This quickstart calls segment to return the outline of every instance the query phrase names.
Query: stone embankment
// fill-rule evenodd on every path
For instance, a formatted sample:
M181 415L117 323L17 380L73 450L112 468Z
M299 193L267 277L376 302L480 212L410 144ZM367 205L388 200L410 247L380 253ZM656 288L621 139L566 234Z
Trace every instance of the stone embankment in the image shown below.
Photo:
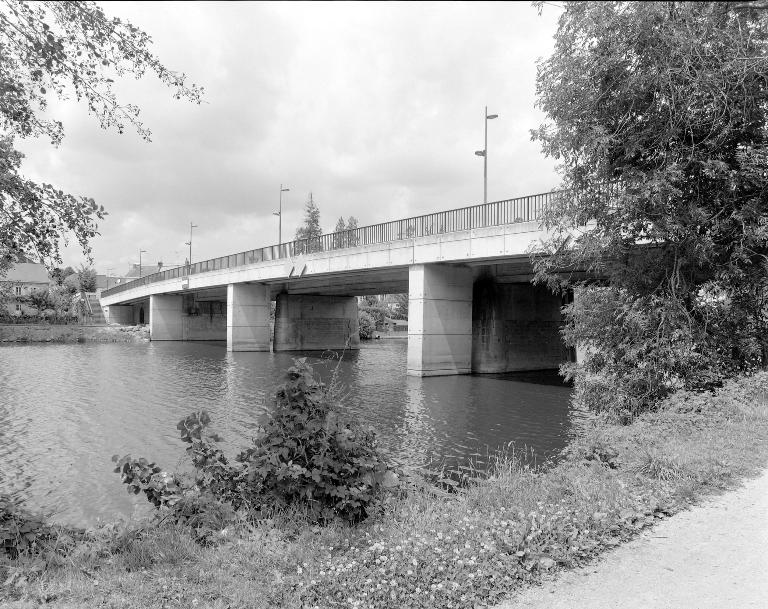
M132 343L149 341L149 330L147 326L102 326L60 325L0 325L0 343L16 342L21 343L49 343L118 342Z

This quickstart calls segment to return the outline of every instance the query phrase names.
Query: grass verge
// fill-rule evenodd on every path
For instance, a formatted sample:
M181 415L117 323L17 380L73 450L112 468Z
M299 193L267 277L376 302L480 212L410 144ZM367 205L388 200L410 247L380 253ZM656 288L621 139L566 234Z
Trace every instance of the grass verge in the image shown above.
M44 603L60 607L108 607L132 609L156 607L323 607L474 607L491 605L547 572L579 565L709 494L729 488L741 478L758 472L768 461L768 372L732 381L715 394L678 393L667 400L658 412L644 415L629 426L620 426L598 417L568 448L566 458L553 467L536 470L524 466L512 456L498 463L493 477L449 496L426 485L412 488L402 497L388 499L373 518L358 526L309 526L300 513L281 513L258 522L235 521L219 532L212 547L195 545L187 531L167 524L115 525L101 530L74 544L64 544L40 555L0 559L0 602L9 608L36 607Z

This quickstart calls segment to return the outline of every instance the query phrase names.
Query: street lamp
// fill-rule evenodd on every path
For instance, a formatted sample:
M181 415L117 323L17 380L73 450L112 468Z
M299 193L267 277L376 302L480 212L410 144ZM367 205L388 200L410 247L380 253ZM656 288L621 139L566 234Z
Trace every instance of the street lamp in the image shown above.
M493 114L489 115L487 112L487 107L486 105L484 115L485 119L484 140L484 149L480 151L475 151L475 155L480 156L484 158L484 196L483 203L487 204L487 132L488 134L487 125L488 120L496 119L499 114Z
M192 229L199 226L195 225L191 222L190 223L190 241L184 243L189 246L189 255L188 262L190 266L192 263Z
M279 212L273 212L273 215L279 216L279 234L278 245L282 243L281 231L282 211L282 193L291 190L288 188L283 188L283 184L280 185L279 204Z
M142 276L142 253L146 253L148 251L141 249L139 251L139 278L143 277Z

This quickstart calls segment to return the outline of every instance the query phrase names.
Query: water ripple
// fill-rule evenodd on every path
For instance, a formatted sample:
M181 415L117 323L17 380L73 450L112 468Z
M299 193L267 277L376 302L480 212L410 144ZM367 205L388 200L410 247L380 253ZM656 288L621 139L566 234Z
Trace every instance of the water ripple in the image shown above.
M147 511L144 499L127 495L116 474L112 473L111 454L144 456L171 470L181 465L185 446L178 438L176 423L191 411L208 409L228 451L234 453L252 438L260 417L296 353L228 353L221 343L152 343L146 344L2 345L0 354L0 493L9 493L31 508L43 510L61 522L84 525ZM400 463L416 467L439 466L454 469L482 466L495 451L510 445L531 449L542 459L558 453L583 417L568 407L569 389L558 385L520 382L515 375L487 375L431 378L406 377L406 341L381 341L368 344L358 352L344 354L342 361L322 360L319 352L306 354L326 382L336 373L344 388L344 408L351 416L376 430L383 447Z

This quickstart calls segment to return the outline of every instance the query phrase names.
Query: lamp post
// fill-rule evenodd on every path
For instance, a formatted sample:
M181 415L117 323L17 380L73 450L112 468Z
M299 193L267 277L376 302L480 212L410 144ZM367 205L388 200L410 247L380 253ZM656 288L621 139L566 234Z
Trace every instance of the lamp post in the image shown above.
M283 188L283 184L280 185L279 204L279 208L278 212L273 212L273 216L274 215L278 216L279 220L279 234L278 245L282 243L281 231L282 211L282 193L291 190L288 188Z
M146 253L148 251L141 249L139 251L139 278L143 277L142 276L142 253Z
M114 271L115 269L112 267L106 269L106 288L108 289L110 288L109 281L110 275L110 271Z
M488 131L487 126L488 120L496 119L499 114L494 114L488 115L487 106L485 106L484 121L485 121L484 138L484 149L480 151L475 151L475 155L480 156L484 158L484 196L483 203L487 204L487 135Z
M189 256L188 261L190 266L192 263L192 229L199 226L192 224L194 223L190 222L190 238L188 242L184 243L189 246Z

